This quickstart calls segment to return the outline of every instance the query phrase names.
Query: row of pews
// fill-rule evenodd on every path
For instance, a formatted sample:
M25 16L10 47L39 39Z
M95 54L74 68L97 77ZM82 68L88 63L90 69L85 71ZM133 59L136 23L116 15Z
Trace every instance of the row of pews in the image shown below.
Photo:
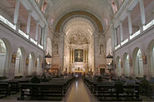
M23 83L19 85L21 85L20 92L20 97L18 99L22 100L26 99L37 100L62 100L62 99L65 95L67 91L73 80L73 77L68 77L70 78L54 78L51 80L47 82L33 83Z
M21 83L30 82L30 78L22 78L20 79L16 78L14 79L8 79L0 80L0 98L1 98L14 94L18 93L19 91L20 86L18 85Z
M16 98L19 100L62 100L63 96L65 96L66 93L74 78L71 76L65 78L63 77L57 78L53 78L49 80L37 82L32 82L32 77L30 78L22 78L9 80L9 79L4 80L0 80L0 98L1 98L12 95L13 94L19 93L19 97Z
M118 80L105 80L101 81L93 80L92 78L86 77L85 76L84 81L85 83L92 93L96 96L99 101L139 101L141 100L140 97L139 85L136 84L130 85L123 84L123 81L122 83Z

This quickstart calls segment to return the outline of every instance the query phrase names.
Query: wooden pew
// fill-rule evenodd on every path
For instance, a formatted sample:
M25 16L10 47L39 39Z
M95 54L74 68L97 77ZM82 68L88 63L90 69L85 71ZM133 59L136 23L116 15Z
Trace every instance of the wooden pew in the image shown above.
M126 86L128 85L121 87L121 90L123 91L118 91L114 85L108 85L99 84L95 85L95 92L96 92L95 96L99 98L98 99L105 101L107 100L108 101L122 100L125 101L129 100L134 101L138 101L140 100L139 95L139 86L136 85L132 86Z
M43 100L46 99L48 100L50 98L61 98L63 95L63 83L51 83L53 84L47 83L22 83L21 86L21 92L20 99L23 100L26 98L24 97L30 97L30 99L35 99L33 100L37 99L35 100L40 99L38 100L43 99Z
M38 100L62 100L62 99L66 92L72 80L72 78L68 79L61 79L57 80L56 78L54 81L54 79L48 82L34 83L21 83L20 86L20 97L17 99L25 100L23 99Z
M21 83L25 83L28 82L26 83L30 82L30 79L26 78L19 78L17 79L13 79L9 81L8 82L10 90L10 94L14 94L18 93L20 88L19 84Z
M4 82L0 82L0 98L2 98L8 96L10 91L9 90L9 84Z
M88 78L84 78L84 81L85 83L92 93L95 93L94 88L94 81L92 79Z
M120 100L125 101L129 100L133 101L137 101L141 100L139 96L139 85L124 85L120 86L121 90L120 92L119 89L115 84L114 82L102 82L90 81L90 80L86 78L83 80L87 83L85 84L91 87L89 87L91 91L92 90L93 90L93 93L99 100L104 101L118 101ZM92 87L93 89L91 89Z

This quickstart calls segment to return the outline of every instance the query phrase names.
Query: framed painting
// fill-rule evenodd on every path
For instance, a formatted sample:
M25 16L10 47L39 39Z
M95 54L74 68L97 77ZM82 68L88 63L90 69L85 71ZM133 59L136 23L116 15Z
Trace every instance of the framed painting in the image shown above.
M74 57L75 61L76 62L83 62L83 49L75 49L74 55L75 59Z

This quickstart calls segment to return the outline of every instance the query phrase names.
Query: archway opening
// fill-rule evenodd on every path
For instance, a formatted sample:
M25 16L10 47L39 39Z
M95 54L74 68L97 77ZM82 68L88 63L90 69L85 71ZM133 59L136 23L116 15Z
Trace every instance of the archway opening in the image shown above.
M0 39L0 76L4 76L5 68L6 59L7 55L7 50L6 45L3 40Z
M37 65L36 69L37 67L36 71L39 76L42 72L41 65L41 57L39 57L35 60L37 61Z
M131 75L130 74L130 70L129 59L129 55L128 54L124 54L124 74L127 76Z
M143 68L143 64L142 53L140 49L136 49L134 55L134 72L135 76L139 77L143 77L144 73Z
M34 55L31 53L30 52L28 59L29 60L28 67L28 75L32 75L32 74L34 71L35 67L34 63L35 63L34 59Z
M23 74L23 53L21 49L22 48L18 48L16 56L15 67L15 76L22 76Z
M72 18L68 21L65 24L63 29L65 33L64 46L64 69L63 71L68 73L69 72L79 72L83 73L91 71L95 70L94 69L94 41L93 34L95 29L91 21L86 18L82 17L76 17Z
M149 53L150 63L149 67L150 65L150 72L152 77L154 77L154 62L153 64L154 60L154 40L150 43L149 48Z
M120 57L117 57L117 65L116 63L117 67L116 72L117 76L121 76L122 74L121 61Z

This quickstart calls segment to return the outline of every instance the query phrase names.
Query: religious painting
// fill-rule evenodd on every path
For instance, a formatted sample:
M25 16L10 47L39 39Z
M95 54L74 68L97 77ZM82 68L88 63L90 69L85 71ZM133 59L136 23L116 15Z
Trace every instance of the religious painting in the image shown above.
M143 62L145 64L147 64L147 56L145 55L142 56Z
M83 50L81 49L75 49L74 58L75 56L75 62L83 62Z

